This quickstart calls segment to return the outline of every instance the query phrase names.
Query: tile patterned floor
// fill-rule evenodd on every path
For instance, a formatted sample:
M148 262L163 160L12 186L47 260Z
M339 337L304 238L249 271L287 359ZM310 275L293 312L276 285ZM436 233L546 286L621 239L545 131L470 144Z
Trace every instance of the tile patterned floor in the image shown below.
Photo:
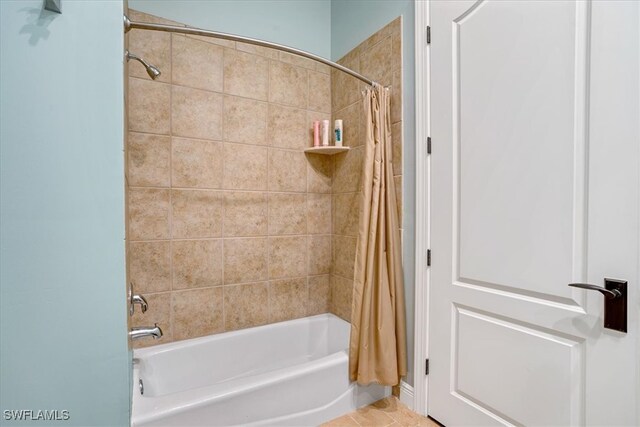
M368 406L324 424L320 427L367 427L371 426L382 427L439 427L439 425L430 419L416 414L403 404L395 397L391 396L376 402Z

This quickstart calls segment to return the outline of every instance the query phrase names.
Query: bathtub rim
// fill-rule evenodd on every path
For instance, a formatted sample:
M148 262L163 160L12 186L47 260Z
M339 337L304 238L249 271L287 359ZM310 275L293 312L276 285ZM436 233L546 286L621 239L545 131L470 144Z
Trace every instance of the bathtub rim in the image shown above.
M177 349L188 348L209 342L215 342L231 335L239 336L248 335L256 332L286 325L292 325L298 323L306 323L312 320L328 319L329 321L336 320L347 325L350 329L350 323L332 313L323 313L321 314L298 318L235 330L182 340L140 348L133 349L133 363L134 367L138 364L138 360L147 357Z

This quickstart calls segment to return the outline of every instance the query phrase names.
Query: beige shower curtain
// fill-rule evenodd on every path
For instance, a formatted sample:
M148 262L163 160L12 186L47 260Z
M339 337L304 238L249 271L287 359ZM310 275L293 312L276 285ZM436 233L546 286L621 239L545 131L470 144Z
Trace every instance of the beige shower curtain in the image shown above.
M407 372L406 359L406 328L400 239L395 189L393 178L391 136L389 108L389 90L377 84L364 92L364 106L366 126L366 141L363 171L363 187L360 202L359 232L356 254L349 361L350 379L361 384L376 383L395 386Z

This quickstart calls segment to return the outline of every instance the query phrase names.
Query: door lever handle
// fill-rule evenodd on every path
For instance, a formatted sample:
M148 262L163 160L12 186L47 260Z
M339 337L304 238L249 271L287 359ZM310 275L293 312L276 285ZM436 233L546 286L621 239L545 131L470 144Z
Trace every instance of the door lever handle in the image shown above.
M604 278L604 287L586 283L571 283L567 286L590 290L594 290L600 292L605 296L604 303L604 327L610 329L626 333L627 329L627 281L608 278Z
M574 287L589 290L593 290L597 291L601 293L608 299L615 299L621 297L622 293L617 289L607 289L603 287L591 284L583 283L571 283L567 286Z

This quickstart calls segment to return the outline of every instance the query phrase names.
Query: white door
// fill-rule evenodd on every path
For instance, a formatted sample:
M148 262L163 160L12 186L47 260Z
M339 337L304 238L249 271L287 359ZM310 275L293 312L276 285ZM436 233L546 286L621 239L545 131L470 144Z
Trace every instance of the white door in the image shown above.
M429 318L428 414L446 425L613 426L639 425L640 356L638 334L639 228L638 224L640 120L639 97L639 2L487 1L431 1L431 9L430 115L433 150L431 157L431 242L432 256ZM628 280L628 333L603 328L604 297L600 293L568 287L568 283L579 282L602 286L605 278Z

